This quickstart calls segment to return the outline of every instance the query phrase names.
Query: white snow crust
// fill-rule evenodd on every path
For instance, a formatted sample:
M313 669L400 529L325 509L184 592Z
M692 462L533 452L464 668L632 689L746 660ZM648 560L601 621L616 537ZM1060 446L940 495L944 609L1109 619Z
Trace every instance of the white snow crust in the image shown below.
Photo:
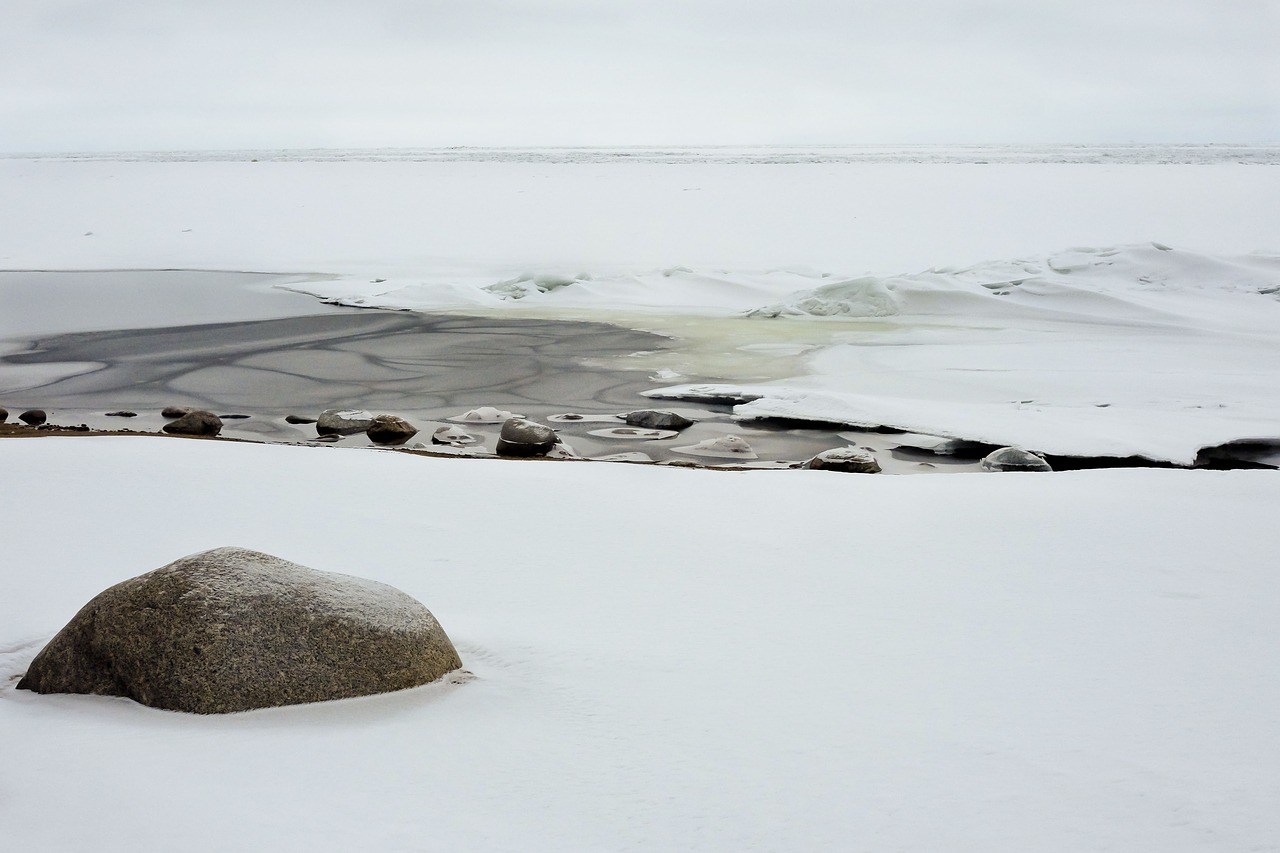
M893 478L804 471L731 473L590 463L429 459L388 452L122 437L0 441L5 548L0 577L0 808L7 850L38 851L664 850L1146 851L1164 853L1268 849L1280 835L1280 743L1278 739L1280 603L1274 568L1280 479L1273 471L1112 471ZM206 718L156 711L116 697L42 696L13 689L35 652L97 591L187 553L230 543L396 586L427 604L451 636L474 680L333 703Z

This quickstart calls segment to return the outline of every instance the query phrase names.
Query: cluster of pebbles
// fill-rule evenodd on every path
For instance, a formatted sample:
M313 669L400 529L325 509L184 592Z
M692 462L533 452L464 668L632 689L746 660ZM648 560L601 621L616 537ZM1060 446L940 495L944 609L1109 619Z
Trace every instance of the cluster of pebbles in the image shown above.
M448 418L431 432L429 442L409 443L421 434L417 426L395 414L376 414L360 409L327 409L314 418L291 413L283 420L292 425L315 425L316 434L311 443L336 443L349 436L363 435L375 446L470 456L535 457L566 459L584 459L559 434L558 427L574 424L601 425L587 432L591 437L644 442L667 442L697 422L672 411L643 409L616 415L565 413L548 416L544 425L521 414L485 405ZM669 466L700 467L802 468L853 473L881 473L881 467L872 449L853 445L823 450L805 461L763 461L742 435L724 434L668 449L684 457L656 463ZM225 420L248 419L250 415L222 414L192 407L170 406L162 410L164 432L175 435L213 437L220 435ZM989 472L1053 470L1042 454L1005 446L982 458L980 468ZM32 428L49 429L45 410L31 408L17 415L18 420ZM655 462L647 453L635 451L590 457L600 461ZM466 428L500 426L494 452L485 451L482 438ZM104 413L109 417L132 418L138 413L124 410ZM10 412L0 407L0 423L7 422ZM56 428L88 432L88 426ZM949 447L940 446L934 451L945 453Z

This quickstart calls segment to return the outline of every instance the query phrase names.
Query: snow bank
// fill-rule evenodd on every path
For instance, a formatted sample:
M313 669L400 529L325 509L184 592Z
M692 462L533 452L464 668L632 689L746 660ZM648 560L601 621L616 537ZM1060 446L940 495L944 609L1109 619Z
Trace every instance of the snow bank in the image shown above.
M807 357L808 375L765 385L687 385L656 389L649 395L677 399L736 398L748 400L734 410L743 417L783 417L891 427L989 443L1018 445L1054 454L1086 456L1138 456L1191 465L1200 449L1242 439L1280 440L1280 256L1217 257L1156 246L1080 249L1045 257L893 277L862 277L792 294L784 301L749 313L758 317L849 317L886 319L869 330L839 332L833 345Z
M1273 736L1280 685L1268 651L1280 645L1280 603L1273 572L1280 479L1270 472L1111 471L900 478L805 472L734 474L598 464L421 459L392 453L139 438L0 441L6 542L0 589L0 723L6 743L0 798L8 845L17 850L260 849L671 850L855 849L1229 851L1267 846L1280 832L1280 746ZM12 678L80 605L109 584L193 551L232 542L326 569L345 568L405 590L435 611L476 680L390 695L211 719L167 714L113 698L40 696L14 691ZM175 483L199 505L173 499Z

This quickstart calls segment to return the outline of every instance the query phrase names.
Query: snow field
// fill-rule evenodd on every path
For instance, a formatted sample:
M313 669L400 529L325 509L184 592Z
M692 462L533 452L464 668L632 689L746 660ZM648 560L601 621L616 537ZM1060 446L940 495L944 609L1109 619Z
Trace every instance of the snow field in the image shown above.
M1273 472L1098 471L1057 474L896 478L799 471L736 474L600 464L427 459L392 453L141 438L59 438L0 442L7 568L0 576L0 727L7 745L0 804L13 850L235 849L730 850L800 849L1236 851L1269 845L1277 835L1280 681L1269 659L1280 638L1280 601L1273 574L1280 481ZM85 601L105 587L195 550L238 543L314 567L389 582L425 602L451 635L475 680L362 699L208 719L153 711L121 699L17 693L12 677Z

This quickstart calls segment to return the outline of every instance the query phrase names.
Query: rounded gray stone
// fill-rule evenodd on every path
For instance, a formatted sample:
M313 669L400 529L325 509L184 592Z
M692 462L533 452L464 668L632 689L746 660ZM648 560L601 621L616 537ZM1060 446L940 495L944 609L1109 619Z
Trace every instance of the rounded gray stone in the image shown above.
M504 422L495 448L497 453L504 456L538 456L547 454L555 445L557 438L554 430L545 425L521 418L510 418Z
M433 681L462 665L455 649L435 618L420 602L392 587L370 580L310 569L274 556L237 547L225 547L192 555L111 587L88 602L34 659L17 688L43 693L69 693L123 696L152 707L196 713L223 713L360 696L408 688Z
M0 407L0 423L3 423L7 421L9 413L6 409Z
M350 435L365 432L373 422L374 416L367 411L347 409L328 409L321 413L316 423L317 433L321 435Z
M27 424L33 426L37 426L43 424L47 421L47 413L41 409L31 409L25 411L18 415L18 419Z
M382 444L396 444L404 442L418 433L418 429L406 420L397 416L383 414L375 417L366 431L368 438L375 443Z
M854 473L881 473L881 467L871 452L858 447L850 446L823 451L806 462L804 467L814 470L827 470Z
M167 433L179 435L202 436L215 436L219 434L223 425L221 418L210 412L202 410L193 410L166 424L161 428Z
M983 471L994 472L1026 471L1031 472L1047 472L1053 470L1048 462L1039 455L1016 447L1004 447L992 452L982 459L980 464Z
M629 425L651 429L682 430L694 425L694 421L673 412L657 410L638 410L624 414L623 419Z

